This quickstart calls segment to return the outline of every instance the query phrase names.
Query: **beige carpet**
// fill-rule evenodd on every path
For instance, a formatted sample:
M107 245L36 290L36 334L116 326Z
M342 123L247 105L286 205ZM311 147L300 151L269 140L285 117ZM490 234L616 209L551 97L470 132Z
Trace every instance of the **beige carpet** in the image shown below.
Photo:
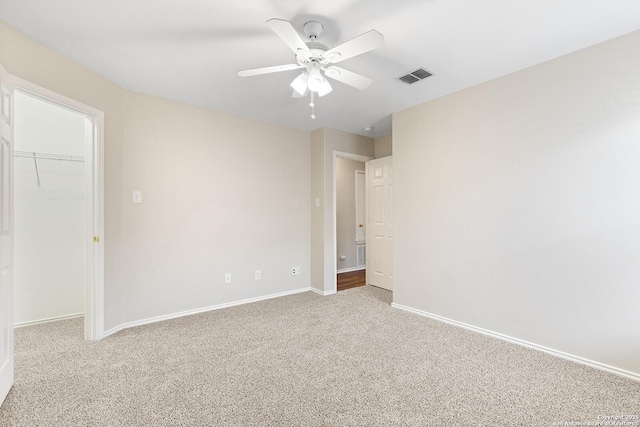
M552 426L554 422L598 422L601 416L640 414L640 383L390 308L391 293L367 285L324 298L310 292L129 329L94 344L82 341L82 319L77 319L16 329L16 382L0 412L0 426L230 426L271 425L294 426L375 426L405 425L420 426Z

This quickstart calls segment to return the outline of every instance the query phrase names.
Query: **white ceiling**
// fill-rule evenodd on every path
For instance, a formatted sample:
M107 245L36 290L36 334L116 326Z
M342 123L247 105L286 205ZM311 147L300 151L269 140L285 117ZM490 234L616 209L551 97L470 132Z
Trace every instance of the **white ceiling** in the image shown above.
M618 36L640 29L640 0L319 0L315 1L287 0L0 0L0 19L127 89L305 130L326 126L370 136L379 136L391 133L391 114L406 108ZM373 78L373 85L362 91L332 81L334 91L316 102L316 120L311 120L308 99L292 99L289 84L300 72L292 71L246 78L237 77L237 70L296 62L292 53L264 22L273 17L289 20L302 35L302 25L309 20L319 20L326 28L318 40L331 48L372 28L381 32L387 41L384 47L340 63L342 67ZM436 74L432 77L411 86L398 82L397 77L422 66ZM373 132L364 132L365 126L374 126Z

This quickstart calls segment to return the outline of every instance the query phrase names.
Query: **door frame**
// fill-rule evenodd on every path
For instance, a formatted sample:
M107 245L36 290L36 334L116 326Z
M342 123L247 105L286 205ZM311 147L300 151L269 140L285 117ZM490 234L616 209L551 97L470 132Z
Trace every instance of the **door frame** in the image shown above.
M367 211L366 206L366 168L366 162L364 170L356 170L354 176L355 174L355 198L356 202L355 215L355 220L354 224L356 232L356 243L360 242L357 238L358 230L360 222L358 221L359 213L361 213L364 217L363 223L367 224L366 223L366 215ZM358 175L363 175L365 181L364 188L359 191L358 186ZM357 202L361 196L364 200L364 212L360 212L360 210ZM366 244L366 226L365 231L364 240Z
M332 232L333 238L333 259L332 263L333 267L332 289L328 293L337 293L337 205L337 193L336 195L337 173L336 166L337 158L360 161L365 163L365 182L368 173L367 162L374 159L374 157L333 150L332 159L333 196L333 209L332 216L333 228ZM366 210L365 211L365 218L368 218ZM366 191L365 193L365 208L366 206ZM368 223L364 226L368 227Z
M19 78L13 76L14 92L18 91L83 115L89 120L90 124L87 130L88 142L85 146L85 177L90 178L85 181L85 249L85 288L84 339L90 341L98 341L104 336L104 194L104 112Z
M366 255L367 227L366 229L367 221L367 187L366 162L365 164L365 170L355 170L355 199L356 205L354 223L356 238L356 269L364 268L366 271ZM358 249L362 242L364 240L365 256L365 265L358 265ZM364 239L360 240L357 238L360 224L364 224ZM364 187L359 190L358 182L359 175L362 175L364 182ZM363 210L358 206L358 202L361 197L364 205ZM364 218L362 222L358 221L361 213Z
M12 78L0 63L0 137L8 142L8 146L5 151L5 144L1 143L0 162L0 195L2 212L0 212L0 238L4 241L0 243L0 303L0 405L3 404L14 383L14 349L13 306L13 176L13 124L14 120L13 111L13 83Z

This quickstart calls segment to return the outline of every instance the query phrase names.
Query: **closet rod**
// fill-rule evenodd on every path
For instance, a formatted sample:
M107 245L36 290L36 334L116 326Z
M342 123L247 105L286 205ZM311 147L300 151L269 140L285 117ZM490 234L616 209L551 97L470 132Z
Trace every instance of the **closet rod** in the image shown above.
M23 151L14 151L14 157L22 157L38 159L55 160L63 161L84 162L84 156L76 156L66 155L47 153L29 152Z

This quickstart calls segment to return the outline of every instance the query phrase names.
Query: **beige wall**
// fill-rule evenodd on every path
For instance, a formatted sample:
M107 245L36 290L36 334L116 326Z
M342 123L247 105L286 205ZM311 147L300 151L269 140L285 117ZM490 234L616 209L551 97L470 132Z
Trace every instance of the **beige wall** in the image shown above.
M126 131L124 185L128 196L133 189L142 191L142 204L125 203L126 267L126 322L135 321L165 314L215 305L309 287L310 276L310 210L309 169L310 147L309 133L154 97L128 92L126 99ZM224 284L224 273L232 273L232 284ZM293 266L301 266L301 275L291 276ZM261 270L262 280L254 281L254 270Z
M68 58L39 43L0 21L0 61L10 74L102 111L105 116L104 144L105 158L105 233L103 237L105 252L105 316L104 323L106 330L123 323L123 311L124 261L123 257L124 237L123 231L122 152L123 148L124 90L111 82L74 62Z
M395 114L394 115L394 303L482 328L640 375L640 333L637 310L640 299L640 200L639 181L640 136L639 31Z
M324 143L325 127L314 130L311 134L311 204L311 286L315 289L323 291L324 287L324 212L323 212L325 200L324 189L325 176L324 175Z
M356 196L355 171L365 171L365 163L363 162L341 158L336 158L336 225L337 267L338 271L345 269L352 269L357 267L356 226ZM343 261L339 260L341 255L347 258Z
M117 328L122 324L230 302L309 287L310 278L310 133L295 130L126 91L98 75L0 22L0 61L10 74L105 112L105 330ZM131 204L131 190L142 190L143 204ZM223 279L226 272L232 273L232 284L226 286ZM302 274L291 276L292 266L301 266ZM261 269L262 279L255 282L253 275L255 269Z
M384 136L379 137L374 139L375 151L374 149L375 159L390 156L392 155L392 134Z

